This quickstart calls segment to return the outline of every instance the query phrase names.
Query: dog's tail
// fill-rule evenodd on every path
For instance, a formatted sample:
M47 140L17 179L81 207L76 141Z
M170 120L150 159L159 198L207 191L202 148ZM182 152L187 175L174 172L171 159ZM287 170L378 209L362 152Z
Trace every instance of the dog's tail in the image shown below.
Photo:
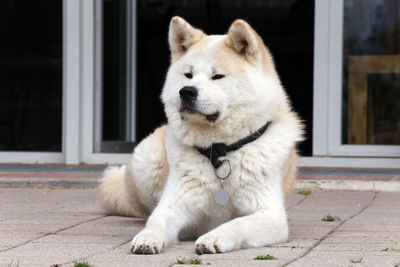
M145 216L142 212L135 208L135 203L133 203L125 190L126 190L125 184L126 166L124 165L120 167L113 166L106 169L103 174L103 178L101 179L101 183L98 188L98 197L101 205L107 214L114 215L141 217Z

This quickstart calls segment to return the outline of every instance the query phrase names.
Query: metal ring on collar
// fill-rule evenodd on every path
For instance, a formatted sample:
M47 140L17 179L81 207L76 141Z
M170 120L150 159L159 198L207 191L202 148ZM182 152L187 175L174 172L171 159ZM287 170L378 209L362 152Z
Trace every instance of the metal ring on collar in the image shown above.
M222 157L218 158L219 161L223 161L222 162L221 166L217 169L215 169L215 174L218 179L223 180L227 179L231 173L231 168L232 170L231 164L228 158L224 157ZM225 161L226 162L229 164L229 170L228 174L224 177L220 177L218 174L218 169L221 168Z

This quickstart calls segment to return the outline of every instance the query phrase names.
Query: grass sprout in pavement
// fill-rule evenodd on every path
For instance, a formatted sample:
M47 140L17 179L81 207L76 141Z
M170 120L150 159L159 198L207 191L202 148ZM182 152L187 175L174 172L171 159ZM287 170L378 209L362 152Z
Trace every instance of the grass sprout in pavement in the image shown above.
M77 262L78 261L74 262L74 267L92 267L92 265L90 265L87 261Z
M260 255L254 258L254 260L277 260L279 259L269 254L265 255Z
M341 218L337 216L334 216L329 214L327 215L326 216L322 218L322 221L330 222L337 221L341 221Z
M361 263L363 258L361 256L360 258L354 259L350 259L350 262L353 263Z
M303 189L299 191L298 190L298 194L300 194L306 196L311 195L312 191L313 190L307 189Z
M201 260L199 259L190 259L188 260L184 258L177 258L177 262L175 263L180 264L201 264Z

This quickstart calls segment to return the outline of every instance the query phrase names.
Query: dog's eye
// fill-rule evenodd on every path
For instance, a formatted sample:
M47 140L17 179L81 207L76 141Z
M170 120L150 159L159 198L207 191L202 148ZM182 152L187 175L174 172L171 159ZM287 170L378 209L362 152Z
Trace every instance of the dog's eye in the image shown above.
M186 73L184 74L186 78L191 79L192 79L193 76L192 73Z
M225 77L225 75L221 74L216 74L210 78L213 80L221 79Z

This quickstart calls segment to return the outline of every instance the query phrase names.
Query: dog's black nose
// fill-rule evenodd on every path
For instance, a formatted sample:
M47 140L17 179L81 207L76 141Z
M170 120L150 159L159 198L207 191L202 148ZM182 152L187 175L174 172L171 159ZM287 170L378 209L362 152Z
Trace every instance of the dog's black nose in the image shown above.
M198 94L196 87L189 86L185 86L179 91L180 97L182 100L189 101L193 101L197 98Z

